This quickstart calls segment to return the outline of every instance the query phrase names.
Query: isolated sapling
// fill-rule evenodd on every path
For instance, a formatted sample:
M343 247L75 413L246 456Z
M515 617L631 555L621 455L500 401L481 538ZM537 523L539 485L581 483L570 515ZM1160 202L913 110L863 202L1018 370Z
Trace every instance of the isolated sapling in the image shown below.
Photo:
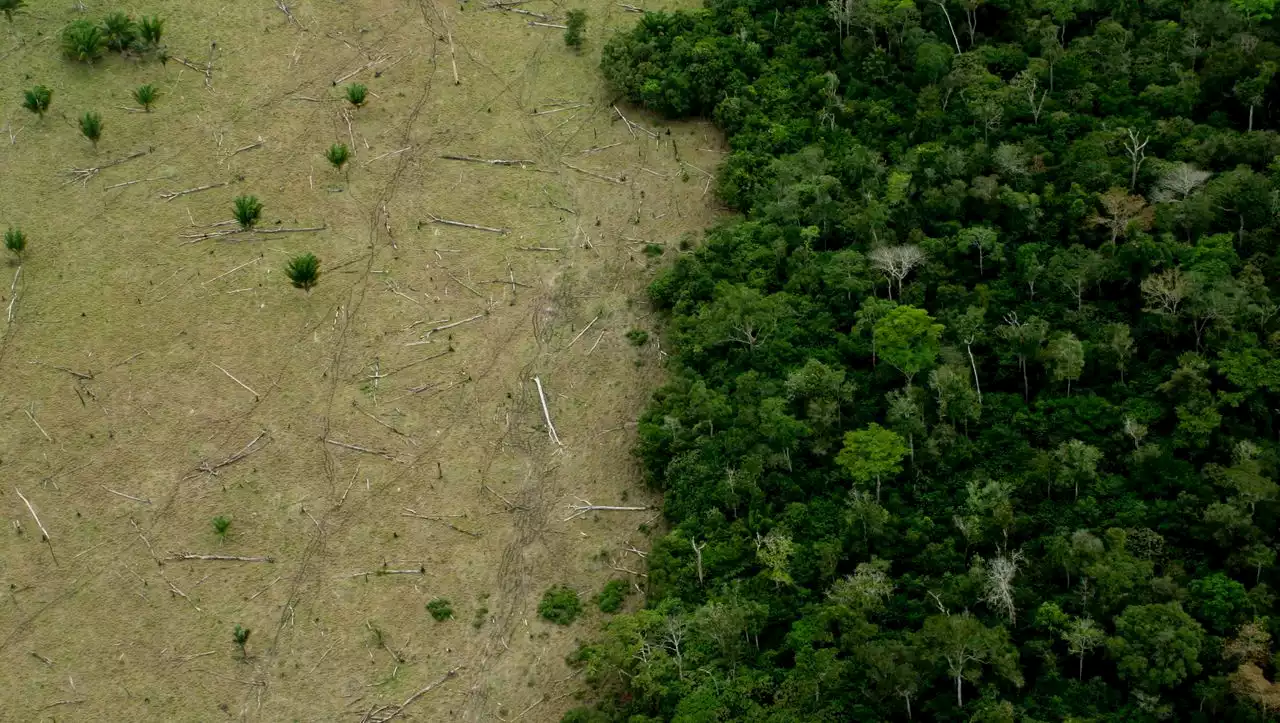
M4 233L4 240L5 248L15 255L20 261L26 248L27 240L25 233L19 229L11 228Z
M582 605L577 593L573 589L563 585L558 585L550 588L546 591L538 607L539 614L544 618L557 624L566 626L572 623L582 612Z
M359 108L363 106L367 101L367 87L359 83L352 83L346 87L346 98L354 107Z
M231 524L231 520L228 516L219 516L213 518L212 523L214 530L220 541L224 541L229 532L229 528Z
M260 218L263 207L255 195L235 197L234 202L233 214L241 229L246 231L252 229Z
M62 51L67 58L74 61L91 63L101 55L105 42L101 29L90 21L81 19L73 22L64 28L61 39Z
M82 133L87 139L89 139L95 148L101 136L103 124L101 116L97 112L88 111L79 120L79 126Z
M138 29L143 43L151 47L158 47L162 36L164 21L159 16L142 16L139 22Z
M350 150L346 144L333 144L325 151L325 158L333 165L335 169L341 171L343 167L350 159Z
M451 619L454 615L450 600L443 598L435 598L427 603L426 607L431 616L438 622L442 622L446 620Z
M292 257L284 270L293 286L308 291L318 282L320 261L312 252Z
M52 92L48 87L42 85L38 85L24 92L23 108L42 117L49 107L51 102Z
M247 660L247 656L246 645L252 630L243 627L239 624L236 624L233 633L233 640L240 650L242 660Z
M133 99L147 111L145 112L150 112L150 107L155 101L158 95L158 90L154 85L146 84L135 89L132 93Z
M13 14L26 5L26 0L0 0L0 12L3 12L10 23L13 23Z
M584 10L578 9L568 11L566 23L567 27L564 33L564 41L567 46L575 49L580 48L583 42L583 35L587 20L587 14Z
M136 24L127 14L120 12L114 12L107 15L103 20L102 28L104 42L109 49L123 52L132 47L138 36L138 30Z

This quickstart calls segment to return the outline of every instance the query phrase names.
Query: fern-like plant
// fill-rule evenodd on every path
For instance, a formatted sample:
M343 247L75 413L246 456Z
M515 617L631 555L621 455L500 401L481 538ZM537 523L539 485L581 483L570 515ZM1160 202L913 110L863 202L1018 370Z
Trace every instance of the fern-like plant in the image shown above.
M87 20L81 19L73 22L64 28L61 38L62 51L67 58L74 61L91 63L101 56L105 43L102 31L98 26Z
M284 270L293 286L308 291L317 283L320 275L320 261L312 252L292 257Z
M79 122L79 126L82 133L86 138L90 140L95 149L101 135L103 124L100 114L90 111L80 117Z
M234 198L233 214L241 229L246 231L252 229L260 218L263 206L256 196L248 195Z
M246 646L252 630L243 627L238 623L233 630L233 641L240 650L241 658L247 660L247 653Z
M146 44L152 47L158 47L163 33L164 20L158 16L142 16L138 24L138 30L142 40Z
M224 541L229 532L231 521L229 517L220 515L212 519L212 525L214 530L220 541Z
M138 36L138 29L136 23L126 14L122 12L113 12L104 17L102 24L103 38L106 45L109 49L124 52L133 46Z
M42 117L48 109L51 102L52 92L48 87L42 85L38 85L24 92L23 108Z
M23 8L26 4L26 0L0 0L0 12L3 12L9 22L13 23L13 16L15 12Z
M20 261L26 249L27 241L26 234L19 229L9 228L4 235L4 240L5 248L15 255Z
M153 85L149 84L145 84L132 91L132 96L136 102L144 108L146 112L150 112L150 107L155 101L158 95L158 89Z
M367 95L368 91L365 85L358 83L352 83L346 87L346 98L354 107L359 108L363 106L367 101Z
M350 159L350 150L346 144L333 144L325 151L325 158L333 165L335 169L341 171L343 167Z

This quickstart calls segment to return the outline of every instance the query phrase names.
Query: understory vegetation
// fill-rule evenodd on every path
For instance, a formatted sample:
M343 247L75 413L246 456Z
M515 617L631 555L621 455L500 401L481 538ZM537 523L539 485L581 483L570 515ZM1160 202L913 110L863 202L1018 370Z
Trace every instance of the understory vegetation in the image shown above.
M602 702L567 715L570 721L1023 721L1270 720L1280 707L1276 548L1280 344L1276 218L1280 208L1280 143L1270 111L1280 53L1271 0L991 0L836 0L824 5L777 0L709 0L705 11L648 14L604 48L603 73L622 95L666 115L712 117L730 140L716 190L741 216L711 231L651 286L652 302L665 313L670 377L640 421L637 455L672 528L651 550L644 609L615 616L578 657Z

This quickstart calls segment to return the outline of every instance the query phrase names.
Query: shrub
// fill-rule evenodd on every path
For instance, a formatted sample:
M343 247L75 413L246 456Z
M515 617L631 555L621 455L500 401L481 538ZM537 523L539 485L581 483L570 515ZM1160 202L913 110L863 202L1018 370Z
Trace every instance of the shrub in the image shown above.
M122 12L114 12L107 15L102 21L102 31L103 39L107 48L122 52L127 50L133 46L138 36L138 28L132 19L126 14Z
M19 229L9 228L4 235L4 242L5 248L21 259L26 247L27 240L24 232Z
M359 108L363 106L367 101L367 87L362 84L356 83L352 83L346 87L346 98L354 107Z
M664 249L662 245L650 243L643 246L643 252L646 256L653 257L657 257L663 255Z
M145 84L135 89L132 93L134 100L148 112L158 96L158 89L154 86L150 84Z
M105 42L101 29L90 21L81 19L73 22L64 28L61 39L62 51L67 58L74 61L91 63L101 55Z
M10 23L13 23L13 14L26 5L26 0L0 0L0 12L3 12Z
M333 165L335 169L340 171L350 158L350 150L346 144L333 144L327 150L324 155L327 160Z
M260 218L263 206L255 196L250 195L236 197L234 200L233 215L242 230L251 230Z
M79 127L83 135L92 142L95 148L101 136L103 124L101 116L95 112L89 111L82 115L79 120Z
M626 332L625 336L630 343L634 346L640 347L645 345L649 339L649 334L647 331L639 329L633 329Z
M139 34L143 42L148 45L154 47L159 46L163 31L164 20L157 16L142 16L138 26Z
M544 618L557 624L566 626L572 623L582 612L582 605L577 593L573 589L563 585L558 585L548 589L544 594L538 608L539 614Z
M52 92L48 87L42 85L38 85L24 92L23 108L41 117L48 109L51 102Z
M436 598L427 603L426 608L433 618L438 622L442 622L453 617L453 610L449 600L442 598Z
M308 291L318 282L320 261L313 253L306 253L292 258L286 266L285 271L293 286Z
M246 644L252 630L243 627L239 624L236 624L233 633L233 641L240 650L242 659L247 659Z
M608 582L594 600L602 613L613 613L620 609L622 603L629 591L626 581L617 579Z
M566 23L567 27L564 33L564 41L567 46L575 49L581 47L583 40L583 34L587 20L587 15L585 11L578 9L568 11Z
M216 534L223 542L229 532L229 528L231 524L231 519L226 516L218 516L212 519L212 525Z

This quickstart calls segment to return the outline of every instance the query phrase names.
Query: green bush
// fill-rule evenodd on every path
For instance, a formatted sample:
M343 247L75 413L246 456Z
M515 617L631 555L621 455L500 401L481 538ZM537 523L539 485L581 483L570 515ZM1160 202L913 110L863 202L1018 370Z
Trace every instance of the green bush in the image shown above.
M164 20L157 16L141 16L138 27L140 37L144 43L152 47L158 47L162 36Z
M148 112L158 96L158 89L154 86L150 84L145 84L135 89L132 93L134 100Z
M105 43L102 31L98 26L87 20L82 19L72 22L63 29L61 39L61 45L63 53L68 59L79 62L91 63L101 56Z
M367 87L359 83L352 83L346 87L346 98L350 104L357 108L362 107L367 101Z
M626 332L625 336L632 345L638 347L643 346L649 341L649 334L647 331L639 329L633 329Z
M566 626L571 624L582 613L582 604L577 593L573 589L563 585L558 585L546 590L538 608L539 614L544 618L557 624Z
M233 215L241 229L246 231L252 229L260 218L263 206L256 196L248 195L234 198Z
M340 171L350 158L350 150L346 144L333 144L325 152L325 157L334 168Z
M41 117L48 109L51 103L52 93L51 89L43 85L38 85L28 90L24 91L24 98L22 106L29 111L36 114Z
M100 139L103 126L102 118L98 113L90 111L83 114L79 120L79 127L83 135L90 140L95 148Z
M625 580L616 579L608 582L594 600L602 613L613 613L620 609L623 601L629 593L629 589Z
M102 35L106 47L112 50L123 52L130 49L138 38L138 28L134 21L126 14L122 12L114 12L107 15L102 21Z
M564 33L564 41L567 46L575 49L580 48L583 42L583 35L587 20L587 13L581 9L568 10L566 23L567 27Z
M293 286L308 291L318 282L320 261L312 252L292 257L286 267L285 272Z
M27 242L26 234L19 229L9 228L4 235L4 242L5 248L15 255L20 260L25 252Z
M243 627L238 623L233 630L233 642L236 644L240 651L242 659L247 659L246 645L251 633L251 630Z
M449 619L453 618L454 614L450 601L444 598L435 598L427 603L426 607L431 616L438 622L442 622Z
M228 534L231 523L231 518L221 515L212 519L212 525L216 534L220 540L224 540Z
M0 12L4 13L8 21L12 24L14 13L26 5L26 0L0 0Z

